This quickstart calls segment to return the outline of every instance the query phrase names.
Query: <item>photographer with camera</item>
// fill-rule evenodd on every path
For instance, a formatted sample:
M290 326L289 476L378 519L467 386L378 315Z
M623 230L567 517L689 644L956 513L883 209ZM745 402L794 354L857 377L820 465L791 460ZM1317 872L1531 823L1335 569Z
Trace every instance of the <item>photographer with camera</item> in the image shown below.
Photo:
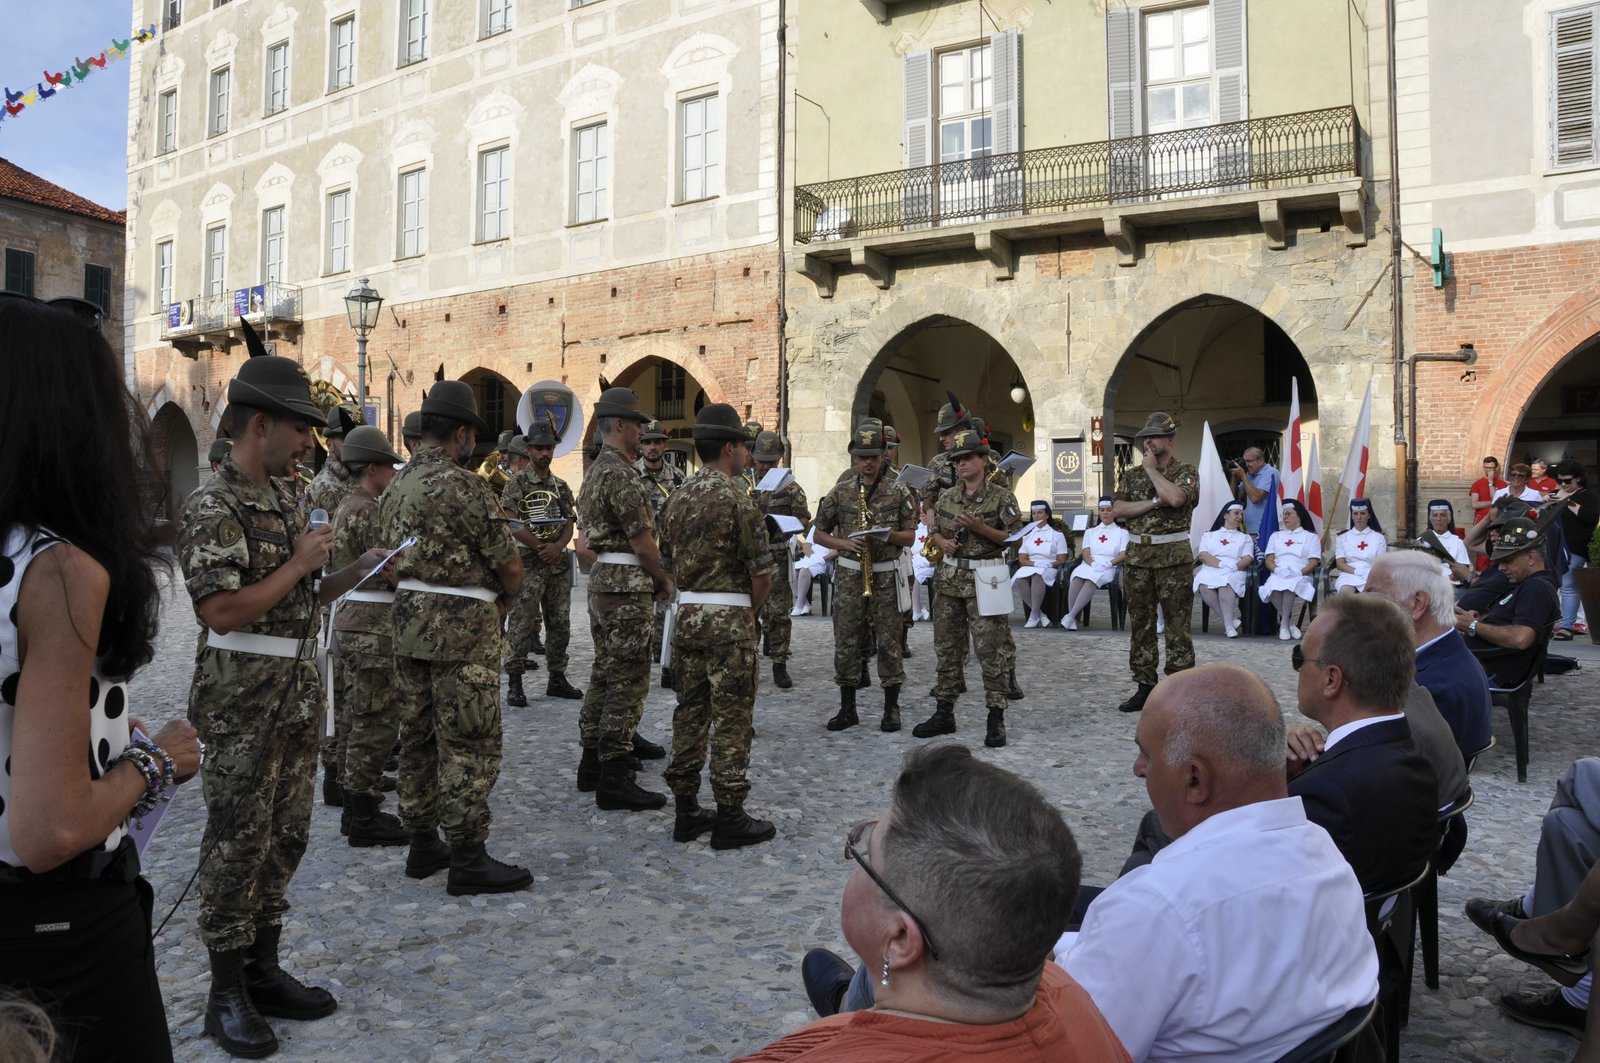
M1227 463L1231 489L1235 497L1245 504L1244 519L1245 530L1253 536L1258 534L1260 525L1279 475L1277 470L1266 462L1263 452L1258 448L1252 447L1245 450L1241 458Z

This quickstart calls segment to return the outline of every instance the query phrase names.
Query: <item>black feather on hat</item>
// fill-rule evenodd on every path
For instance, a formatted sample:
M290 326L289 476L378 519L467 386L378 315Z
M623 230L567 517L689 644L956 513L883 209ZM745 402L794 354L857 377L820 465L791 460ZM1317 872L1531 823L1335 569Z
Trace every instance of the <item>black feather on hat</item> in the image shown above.
M958 419L963 419L970 416L970 412L963 407L960 401L953 392L947 389L946 392L947 397Z
M609 380L602 374L597 377L601 392L608 390L613 386Z
M250 358L265 356L269 355L261 338L248 321L241 314L239 321L242 327L247 353Z
M338 420L343 431L346 435L355 428L362 426L362 422L357 420L351 416L343 404L336 406Z
M555 417L551 410L545 409L545 418L549 425L551 433L556 442L559 444L561 440L561 433L558 429Z
M440 363L435 373L434 378L436 382L442 382L445 378L445 368L444 363Z

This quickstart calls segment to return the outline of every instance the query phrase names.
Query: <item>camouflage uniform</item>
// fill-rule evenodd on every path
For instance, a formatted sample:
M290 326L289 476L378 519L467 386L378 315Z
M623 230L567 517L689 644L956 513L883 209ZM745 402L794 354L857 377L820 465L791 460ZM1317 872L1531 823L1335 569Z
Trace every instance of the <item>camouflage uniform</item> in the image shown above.
M673 635L672 658L678 702L673 717L672 756L664 776L674 795L697 796L710 738L712 791L719 806L741 805L751 789L747 778L756 687L756 618L754 608L680 602ZM739 482L715 468L704 468L687 480L664 509L661 527L663 554L671 557L679 594L698 592L751 594L752 579L771 572L773 560L762 516Z
M771 556L774 567L772 588L760 613L760 622L765 632L766 655L776 663L786 663L791 654L793 592L790 575L792 568L788 538L771 534ZM804 491L796 481L792 480L777 492L756 492L755 503L763 514L775 514L793 516L805 523L810 521L808 502Z
M634 733L642 716L651 665L641 633L651 624L654 581L641 566L596 562L589 578L588 601L594 659L590 681L580 715L580 740L584 750L597 750L602 763L632 755ZM640 532L655 532L652 489L617 448L605 444L586 474L577 503L588 547L597 553L633 553L629 539Z
M651 471L641 458L635 465L645 482L647 497L652 505L652 512L658 526L664 508L671 495L686 482L686 474L671 461L663 459L661 470ZM659 661L661 655L664 619L669 602L654 602L651 650L651 662Z
M1163 608L1167 656L1166 673L1170 675L1194 666L1195 658L1191 635L1194 560L1188 534L1198 491L1198 474L1193 466L1173 458L1161 475L1184 491L1187 501L1179 507L1164 506L1124 521L1130 536L1120 581L1128 609L1131 632L1129 663L1136 684L1155 686L1159 656L1155 627L1157 603ZM1115 501L1146 501L1157 496L1153 484L1141 465L1124 470ZM1183 533L1183 540L1154 545L1141 542L1141 537Z
M345 731L342 742L340 783L345 791L381 798L380 779L401 727L395 695L391 608L388 604L347 600L340 603L334 616L335 646L344 682ZM379 502L357 483L345 495L334 518L335 538L328 569L336 571L358 562L367 550L387 544L379 532ZM375 578L361 590L387 592L389 586Z
M346 744L350 726L348 693L349 677L343 675L343 665L331 654L324 665L333 672L333 716L331 732L325 721L321 728L320 759L327 777L334 780L342 779ZM330 454L317 474L306 487L296 505L302 520L307 519L312 511L321 508L331 517L354 486L348 470L341 461ZM327 608L321 607L319 616L325 625L327 618Z
M320 508L326 511L331 517L338 509L346 495L356 486L343 462L329 455L322 468L305 489L303 504L307 511Z
M986 708L992 710L1005 709L1010 674L1015 664L1015 648L1009 637L1009 615L981 616L978 611L974 572L949 564L951 558L1002 562L1004 547L964 530L956 522L962 512L972 513L994 528L1013 534L1025 523L1014 496L1007 488L985 480L975 497L969 497L962 483L941 493L935 507L932 531L959 544L953 555L947 552L935 575L934 622L938 676L933 695L940 702L953 704L959 693L969 631L972 647L983 673Z
M571 589L566 551L562 551L556 562L546 565L535 551L518 542L525 572L522 588L507 616L508 653L504 662L507 675L522 675L542 619L547 633L546 650L547 666L553 675L564 673L568 664ZM501 509L519 519L524 516L523 503L535 491L547 491L557 494L561 514L569 520L576 519L575 498L565 481L553 474L541 478L531 465L512 474L500 497ZM545 525L558 531L560 525Z
M923 485L919 492L919 502L923 505L936 505L943 492L957 485L959 481L954 462L950 457L948 450L941 450L930 461L928 467L930 474L929 480Z
M402 737L398 793L401 818L410 834L429 832L439 825L453 851L484 842L491 821L487 798L498 777L502 747L499 678L502 639L499 612L494 602L453 594L408 589L400 587L392 611L393 648ZM484 480L456 464L438 443L425 442L383 493L379 505L381 539L396 544L415 534L419 541L396 559L398 579L502 593L497 571L516 557L516 547L499 506Z
M835 641L835 681L838 686L854 688L860 679L870 611L870 635L876 639L879 683L885 688L902 686L905 679L902 660L901 617L897 600L895 560L903 548L884 542L868 540L864 549L869 550L873 568L871 601L864 598L861 570L851 558L841 555L835 566L832 615ZM867 513L864 519L859 505L863 486L860 477L854 474L837 484L820 502L815 526L821 532L841 538L864 527L887 527L893 531L914 531L917 523L911 491L883 474L867 500Z
M315 647L315 601L309 581L303 581L240 632L304 641L300 660L207 647L198 652L187 715L209 751L200 771L208 819L199 852L211 854L199 866L199 925L204 944L217 951L250 947L259 928L279 926L288 907L285 891L306 849L312 802L319 709L318 673L309 652ZM264 580L291 558L295 538L303 529L295 515L294 500L275 482L266 490L253 484L229 457L214 476L187 500L183 515L179 557L189 593L196 604L213 593L236 591Z

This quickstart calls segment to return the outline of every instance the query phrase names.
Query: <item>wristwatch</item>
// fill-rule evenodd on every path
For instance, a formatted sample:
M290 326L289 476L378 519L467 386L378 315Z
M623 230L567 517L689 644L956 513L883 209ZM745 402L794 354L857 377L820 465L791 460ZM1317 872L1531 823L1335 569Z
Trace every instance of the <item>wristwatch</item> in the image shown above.
M1468 635L1475 637L1479 621L1476 619L1470 622L1466 630Z

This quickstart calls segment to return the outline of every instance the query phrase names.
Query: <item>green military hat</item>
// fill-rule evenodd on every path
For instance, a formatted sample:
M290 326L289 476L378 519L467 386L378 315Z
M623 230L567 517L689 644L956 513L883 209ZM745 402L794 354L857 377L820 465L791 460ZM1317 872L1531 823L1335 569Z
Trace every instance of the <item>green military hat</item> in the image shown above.
M233 445L233 440L226 438L218 438L211 444L208 454L208 462L215 463L223 461L230 455Z
M897 447L901 445L901 438L895 428L891 425L885 424L883 427L886 447L891 448Z
M782 460L783 454L782 442L777 433L769 431L761 431L756 438L753 453L756 460L764 462L776 462Z
M743 430L745 438L753 443L764 429L764 427L759 421L748 421L743 424Z
M967 429L958 433L949 452L950 459L954 460L973 455L984 457L990 456L991 450L979 433L971 429Z
M646 425L651 419L642 411L637 394L630 388L614 386L604 389L595 404L594 411L595 417L617 417Z
M664 429L661 421L653 419L646 422L641 438L643 440L669 440L670 436Z
M406 460L393 451L388 439L380 429L374 426L360 425L349 431L345 437L341 459L346 465L363 463L396 464Z
M880 424L865 421L855 429L848 452L855 457L873 457L882 455L885 448L883 430Z
M1544 542L1545 530L1539 522L1526 516L1510 518L1500 525L1492 540L1492 559L1498 561L1536 547Z
M315 424L325 423L324 413L312 402L309 380L301 366L295 360L275 355L260 355L247 358L227 387L226 397L229 404L238 403L276 415L301 418Z
M421 411L412 411L404 417L402 427L402 439L418 440L421 436Z
M943 434L970 425L971 412L964 408L950 403L946 403L940 407L936 428L936 433Z
M744 442L746 438L746 427L742 424L737 412L731 405L724 403L713 403L705 406L697 413L692 431L693 439L701 440Z
M324 421L323 436L327 438L345 437L352 429L363 424L363 420L353 407L346 404L336 404L329 408Z
M1173 417L1166 412L1158 411L1150 415L1144 427L1135 434L1135 439L1142 439L1152 437L1170 437L1175 435L1179 425Z
M987 438L987 423L983 418L973 413L969 418L969 428L982 439Z
M505 429L500 432L498 436L496 449L501 452L508 452L514 439L518 433L513 429Z
M514 456L531 457L527 439L520 435L513 433L506 444L506 452Z
M436 382L423 401L421 411L424 416L440 416L474 428L479 433L488 433L491 429L478 414L476 400L471 386L462 381L446 380Z
M535 447L555 447L558 441L551 425L547 419L539 418L532 425L525 434L521 437L526 446Z

